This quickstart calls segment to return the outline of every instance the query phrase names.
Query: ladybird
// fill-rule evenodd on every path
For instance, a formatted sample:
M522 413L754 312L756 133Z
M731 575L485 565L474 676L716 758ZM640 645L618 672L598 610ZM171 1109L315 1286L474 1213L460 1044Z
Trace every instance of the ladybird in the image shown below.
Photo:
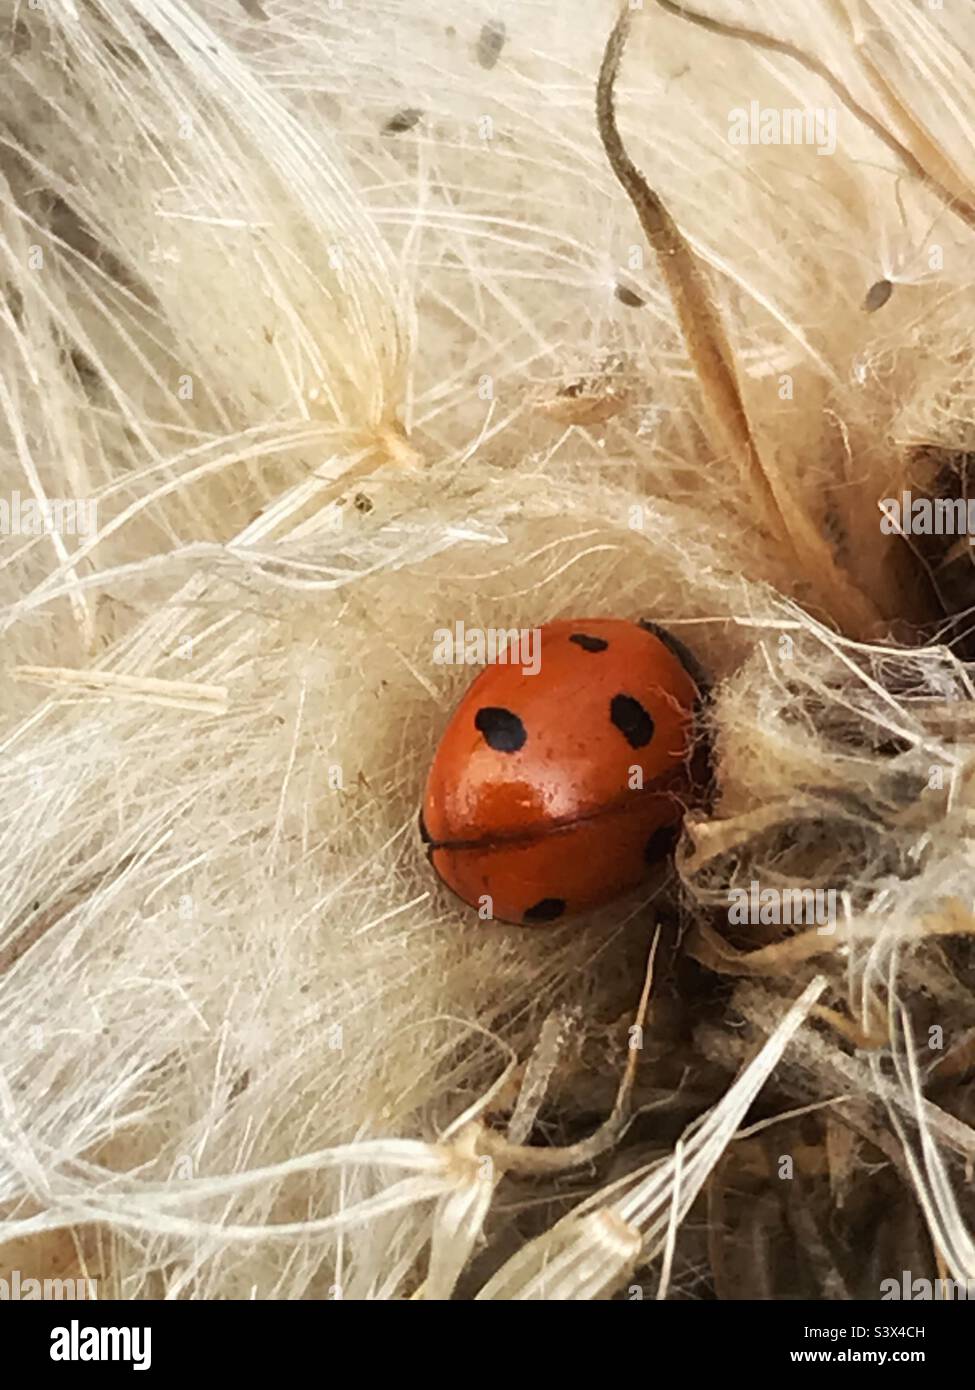
M454 713L436 751L427 782L419 827L431 864L442 881L465 902L496 920L526 924L549 923L606 903L639 884L673 847L698 773L695 753L698 710L707 690L699 667L685 647L655 624L616 619L555 620L539 629L535 670L512 664L492 664L473 681Z

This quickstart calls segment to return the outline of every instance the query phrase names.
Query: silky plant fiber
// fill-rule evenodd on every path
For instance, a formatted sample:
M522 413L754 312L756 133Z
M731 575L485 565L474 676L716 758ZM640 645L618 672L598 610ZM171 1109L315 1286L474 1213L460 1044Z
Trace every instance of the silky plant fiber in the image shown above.
M698 12L670 2L359 0L3 0L0 27L0 1275L96 1279L100 1297L351 1299L881 1298L884 1279L974 1280L975 1036L973 554L966 535L908 524L917 502L965 505L974 454L975 12L959 0L712 0ZM580 616L650 617L688 645L708 672L712 796L689 813L673 864L643 890L583 919L531 930L480 920L438 884L418 842L417 812L430 757L473 668L434 660L438 632L506 630ZM815 923L762 907L801 892L832 909Z

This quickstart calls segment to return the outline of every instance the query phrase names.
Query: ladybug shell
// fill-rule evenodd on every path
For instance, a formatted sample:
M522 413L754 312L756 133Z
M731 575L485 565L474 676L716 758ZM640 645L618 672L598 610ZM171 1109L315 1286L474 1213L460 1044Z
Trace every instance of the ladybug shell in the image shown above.
M605 903L638 884L674 844L691 784L690 770L695 708L702 692L687 668L693 659L657 628L616 618L550 622L536 636L537 672L525 671L527 652L516 663L492 665L475 679L455 711L435 755L424 797L421 826L431 862L441 879L466 903L478 908L486 898L491 917L510 922L547 922Z

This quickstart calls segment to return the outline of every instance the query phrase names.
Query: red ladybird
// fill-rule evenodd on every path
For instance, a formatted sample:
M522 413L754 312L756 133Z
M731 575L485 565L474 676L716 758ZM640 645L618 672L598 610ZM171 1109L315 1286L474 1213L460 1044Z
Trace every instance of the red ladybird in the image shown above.
M615 619L556 621L540 628L540 663L534 675L517 664L490 666L475 679L458 706L439 744L427 782L420 824L429 859L445 884L467 903L500 920L527 924L549 922L605 903L638 884L674 845L691 788L696 713L705 684L690 653L656 625Z

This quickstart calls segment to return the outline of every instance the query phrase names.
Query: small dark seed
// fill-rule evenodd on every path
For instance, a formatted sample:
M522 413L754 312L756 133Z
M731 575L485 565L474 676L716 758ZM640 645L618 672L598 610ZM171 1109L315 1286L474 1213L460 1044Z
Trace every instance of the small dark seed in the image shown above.
M383 132L389 134L398 134L410 130L416 125L423 115L423 110L416 108L407 108L392 116L383 127Z
M646 301L634 291L621 283L617 282L615 286L615 296L622 303L628 307L637 308L645 307Z
M91 360L79 347L71 348L69 355L71 363L82 385L86 387L93 387L101 384L100 373Z
M492 69L496 64L505 42L506 34L506 28L503 22L498 20L493 20L484 24L481 30L476 50L477 60L484 69Z
M891 297L894 285L886 279L881 279L870 287L863 302L863 309L869 313L875 312L885 305Z
M232 1085L228 1097L228 1104L231 1103L241 1095L250 1086L251 1076L249 1068L240 1073Z

